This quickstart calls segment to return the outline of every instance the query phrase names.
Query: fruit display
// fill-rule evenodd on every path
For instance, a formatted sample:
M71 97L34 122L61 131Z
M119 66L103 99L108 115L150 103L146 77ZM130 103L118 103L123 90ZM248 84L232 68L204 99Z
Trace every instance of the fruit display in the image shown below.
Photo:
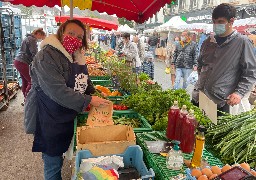
M87 66L89 64L95 64L96 62L94 57L90 56L85 56L84 55Z
M235 164L232 166L231 166L228 164L224 165L226 166L220 167L218 166L206 167L202 169L197 169L187 170L187 175L188 177L192 177L197 180L212 180L219 176L220 175L232 169L232 168L237 166L245 170L251 175L256 176L256 172L250 168L249 164L245 163L240 163L242 164Z
M101 64L97 63L95 64L87 64L88 71L90 76L102 76L106 75L106 73Z
M113 108L115 110L125 110L130 109L126 106L124 105L115 105L114 103Z
M108 88L100 85L97 85L96 84L95 89L101 92L102 93L104 93L105 97L110 96L122 96L122 95L119 91L115 91L111 92L112 91Z

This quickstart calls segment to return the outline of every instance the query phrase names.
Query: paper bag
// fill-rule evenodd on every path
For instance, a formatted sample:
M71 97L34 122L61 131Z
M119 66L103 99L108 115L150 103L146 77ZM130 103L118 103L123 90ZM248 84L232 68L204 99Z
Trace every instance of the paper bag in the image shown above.
M87 123L86 125L91 126L99 126L114 125L113 118L112 120L113 108L113 104L112 102L107 106L98 106L100 107L91 106L88 116Z

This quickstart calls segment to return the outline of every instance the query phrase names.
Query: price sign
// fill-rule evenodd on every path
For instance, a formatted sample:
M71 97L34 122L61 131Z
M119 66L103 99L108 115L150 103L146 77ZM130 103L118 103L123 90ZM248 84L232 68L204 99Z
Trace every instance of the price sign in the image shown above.
M109 103L111 104L107 106L99 106L97 107L93 106L92 105L88 115L87 124L85 125L92 126L99 126L114 125L114 123L112 119L113 109L113 103Z

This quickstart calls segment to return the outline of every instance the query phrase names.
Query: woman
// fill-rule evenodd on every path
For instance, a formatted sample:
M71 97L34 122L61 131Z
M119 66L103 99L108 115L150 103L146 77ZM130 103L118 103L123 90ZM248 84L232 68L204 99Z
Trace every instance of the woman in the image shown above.
M141 61L139 57L137 45L133 42L130 42L130 34L128 33L124 33L122 36L124 44L123 54L126 56L127 63L128 61L132 67L137 74L139 74L141 71Z
M32 87L29 93L26 101L25 108L30 100L31 94L36 91L37 110L36 127L32 151L35 152L42 152L42 157L44 164L44 172L45 180L61 180L61 170L63 162L62 154L67 151L74 133L74 119L78 113L84 111L89 104L94 106L109 105L109 101L91 95L95 90L88 75L88 72L82 51L87 48L86 35L86 30L83 24L77 20L68 20L60 26L57 32L57 35L52 35L45 39L41 44L41 51L38 52L33 61L31 69ZM33 113L32 109L30 113Z
M22 91L25 99L31 87L31 78L29 74L29 66L33 60L34 57L38 51L38 49L37 42L38 42L45 38L46 35L42 28L41 28L34 30L31 34L27 34L25 39L22 42L20 50L18 54L15 58L14 63L15 68L19 71L22 81Z

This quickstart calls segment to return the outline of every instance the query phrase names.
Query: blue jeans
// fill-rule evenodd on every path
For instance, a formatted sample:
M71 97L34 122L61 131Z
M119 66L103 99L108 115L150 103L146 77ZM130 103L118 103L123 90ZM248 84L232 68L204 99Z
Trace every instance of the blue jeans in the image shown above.
M193 69L181 68L176 68L176 76L175 80L174 89L179 89L181 88L180 86L180 82L182 77L183 79L183 86L182 88L185 89L186 89L188 84L187 83L187 79L191 73L192 73Z
M42 153L42 158L44 162L44 179L47 180L62 180L61 174L61 170L63 163L63 157L61 156L49 156L46 154Z
M155 60L156 57L155 52L156 46L149 46L149 51L151 51Z

